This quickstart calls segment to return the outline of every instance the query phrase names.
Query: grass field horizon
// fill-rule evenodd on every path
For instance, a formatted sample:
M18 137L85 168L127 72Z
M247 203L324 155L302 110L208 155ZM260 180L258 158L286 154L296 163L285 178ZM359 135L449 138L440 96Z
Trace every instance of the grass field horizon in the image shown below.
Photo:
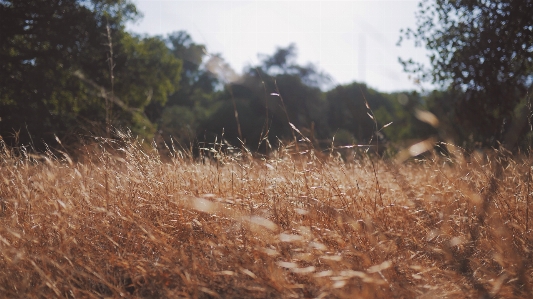
M168 156L131 138L105 139L79 150L85 153L74 161L65 153L32 154L10 148L0 141L0 297L19 298L95 298L112 297L145 298L532 298L533 263L530 212L532 158L527 155L513 155L505 151L475 152L466 157L462 151L451 148L451 157L430 154L422 161L411 160L401 163L356 151L342 154L334 150L323 153L301 144L297 152L295 143L271 152L269 156L254 158L241 150L230 151L221 143L205 150L206 154L195 158L189 153L172 149L164 149Z

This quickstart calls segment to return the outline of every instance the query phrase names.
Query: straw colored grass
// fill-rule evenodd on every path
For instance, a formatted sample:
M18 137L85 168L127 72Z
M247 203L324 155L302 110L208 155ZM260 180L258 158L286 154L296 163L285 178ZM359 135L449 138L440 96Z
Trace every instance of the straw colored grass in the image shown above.
M528 205L531 191L531 161L526 157L512 157L506 153L474 154L467 159L460 157L399 164L365 156L348 163L335 154L325 157L311 151L295 154L286 149L275 152L267 159L254 159L237 154L224 153L218 148L210 149L214 158L193 159L173 150L171 159L164 160L155 150L147 150L134 140L113 142L103 140L99 148L88 150L79 162L72 162L66 156L15 154L3 145L0 168L0 295L11 298L91 298L114 297L150 298L450 298L533 297L531 222Z

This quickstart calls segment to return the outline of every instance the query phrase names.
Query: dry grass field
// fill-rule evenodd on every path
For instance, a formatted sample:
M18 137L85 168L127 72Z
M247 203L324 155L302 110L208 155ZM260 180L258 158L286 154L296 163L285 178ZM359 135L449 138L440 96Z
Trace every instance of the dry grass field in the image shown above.
M146 298L533 298L533 225L529 209L533 189L530 158L501 152L475 153L466 158L458 152L451 158L428 156L424 162L410 161L400 164L362 154L347 162L336 152L321 153L289 147L274 152L267 158L253 158L240 152L232 153L218 145L203 153L215 158L193 158L179 151L170 151L172 158L165 159L155 150L147 149L134 140L102 140L98 146L86 147L86 153L74 163L66 154L35 156L0 145L0 298L103 298L107 297Z

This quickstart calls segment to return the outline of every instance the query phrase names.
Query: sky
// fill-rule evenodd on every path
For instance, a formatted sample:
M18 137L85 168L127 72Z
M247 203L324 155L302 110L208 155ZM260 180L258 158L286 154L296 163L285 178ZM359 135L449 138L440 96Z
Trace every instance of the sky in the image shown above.
M400 36L400 29L409 27L415 29L418 0L322 1L231 1L133 0L139 11L145 16L135 23L128 24L127 29L136 33L163 36L175 31L184 30L190 34L194 42L205 45L209 53L220 54L237 73L241 73L245 66L259 64L260 60L258 54L272 55L278 47L286 47L292 43L296 44L298 57L297 62L302 65L312 63L333 78L333 84L345 84L357 81L383 92L389 92L407 90L420 90L398 62L398 57L427 63L427 52L422 48L415 48L412 40L404 41L401 46L396 46Z

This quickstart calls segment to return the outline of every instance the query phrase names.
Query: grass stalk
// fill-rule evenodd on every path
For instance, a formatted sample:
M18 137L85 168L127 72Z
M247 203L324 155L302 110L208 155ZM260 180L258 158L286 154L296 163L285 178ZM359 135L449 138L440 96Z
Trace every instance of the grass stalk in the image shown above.
M99 139L103 144L87 148L86 156L77 163L69 163L52 155L38 161L0 146L0 195L4 204L0 221L0 292L8 298L69 296L74 297L133 297L137 298L202 297L238 298L326 298L503 297L532 298L530 286L533 282L532 244L528 235L529 199L515 200L515 192L502 192L522 186L530 192L531 168L529 156L516 156L498 160L500 153L489 153L490 159L473 159L450 166L429 161L394 164L369 155L366 160L343 161L336 156L318 158L310 156L286 154L287 148L279 148L269 157L243 160L240 154L224 150L222 141L204 147L205 159L190 160L174 154L166 160L152 152L145 152L138 140L122 136L123 140ZM215 152L216 162L206 156ZM481 189L497 178L492 187Z
M105 96L105 115L106 137L109 138L110 136L110 131L111 123L110 125L111 115L111 103L114 98L114 67L115 69L114 58L113 45L111 31L108 20L107 19L106 30L107 43L106 45L108 48L107 56L108 68L110 77L111 91L110 89L111 95Z

